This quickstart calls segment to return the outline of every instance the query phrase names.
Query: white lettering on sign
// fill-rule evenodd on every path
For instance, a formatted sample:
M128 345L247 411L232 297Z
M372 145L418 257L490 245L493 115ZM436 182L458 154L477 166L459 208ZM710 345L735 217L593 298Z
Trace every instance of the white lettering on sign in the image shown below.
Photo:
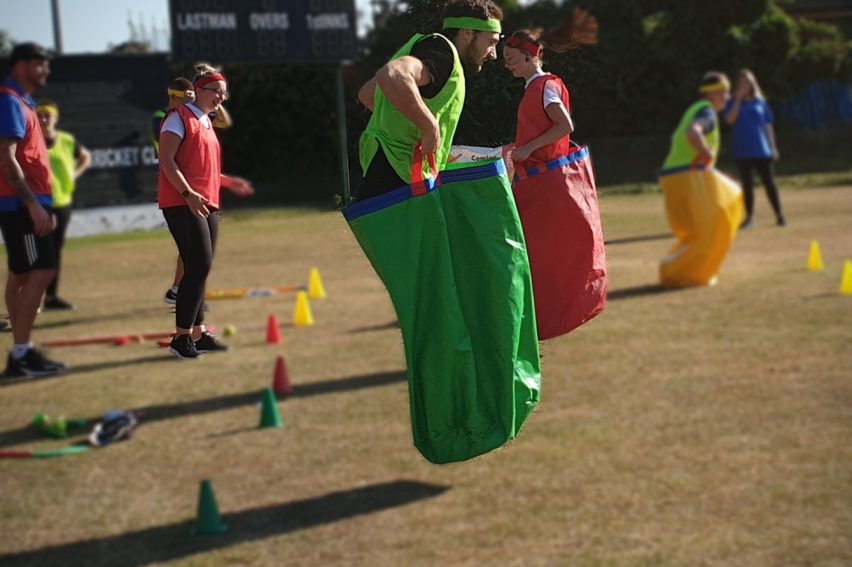
M144 148L135 146L123 147L97 148L91 149L92 158L91 169L108 169L135 168L139 165L140 159L140 153ZM151 164L150 157L143 154L143 162L147 165Z
M143 165L158 165L159 163L157 152L153 146L146 146L141 149L141 158Z
M349 27L348 13L327 13L329 14L311 15L306 15L308 29L316 31L331 30L347 30Z
M232 13L198 12L196 13L177 14L177 23L178 29L182 31L189 30L237 30L237 19L236 14Z
M289 30L289 18L287 12L265 12L263 13L251 13L249 17L250 28L254 31L261 30Z

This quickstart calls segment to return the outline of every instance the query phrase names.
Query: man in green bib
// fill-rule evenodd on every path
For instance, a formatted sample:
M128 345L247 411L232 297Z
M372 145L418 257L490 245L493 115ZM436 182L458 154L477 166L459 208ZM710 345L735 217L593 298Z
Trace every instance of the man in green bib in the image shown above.
M360 157L363 179L357 198L359 202L411 184L414 148L420 142L424 159L432 155L438 170L444 169L465 99L465 72L479 72L486 60L496 60L496 46L500 38L502 13L500 8L490 0L450 0L442 12L442 33L416 34L359 91L358 98L373 114L360 140ZM423 172L424 177L429 175L427 163Z
M729 97L730 85L727 75L712 70L704 75L699 86L700 99L694 103L687 109L673 135L670 151L663 166L663 170L700 164L707 167L713 166L718 156L720 137L717 115L724 107Z
M67 229L70 222L73 196L76 186L76 180L91 164L91 153L76 140L72 134L55 128L59 118L59 109L57 104L48 100L42 100L37 104L36 111L48 151L52 175L53 203L57 224L53 234L57 255L57 267L56 274L46 289L44 303L44 310L66 310L73 309L73 305L58 296L58 288L61 266L61 253Z

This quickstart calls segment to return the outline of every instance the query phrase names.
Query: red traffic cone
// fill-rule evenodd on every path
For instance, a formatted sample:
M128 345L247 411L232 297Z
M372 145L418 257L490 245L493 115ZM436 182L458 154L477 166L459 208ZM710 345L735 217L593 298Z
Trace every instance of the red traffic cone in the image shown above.
M277 320L274 314L270 314L268 320L267 326L266 343L269 344L279 344L283 343L283 339L281 335Z
M293 393L293 388L290 382L286 368L286 365L283 356L278 356L276 360L273 383L273 390L276 395L289 395Z

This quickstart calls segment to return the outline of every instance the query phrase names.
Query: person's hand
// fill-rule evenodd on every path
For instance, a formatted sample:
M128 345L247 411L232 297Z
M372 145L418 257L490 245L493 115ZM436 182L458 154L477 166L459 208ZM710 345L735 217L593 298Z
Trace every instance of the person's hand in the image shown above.
M511 152L511 159L514 161L524 161L528 159L531 154L533 150L524 144L523 146L517 147Z
M709 167L712 163L714 159L714 154L709 148L705 147L700 150L696 159L695 158L695 163L699 164L705 167Z
M186 198L186 202L192 214L200 218L205 218L209 216L210 212L206 206L208 200L196 192L191 192Z
M47 236L52 232L56 224L56 220L54 216L48 213L44 207L37 201L33 201L26 205L33 223L33 232L38 236Z
M249 181L243 178L235 176L230 176L231 180L228 189L236 195L242 197L252 195L256 192Z
M436 153L440 143L440 129L436 120L433 119L428 128L422 132L421 144L424 157Z
M777 162L780 158L780 154L778 150L773 148L771 158L772 156L772 160Z
M737 84L735 95L736 99L741 101L745 99L748 95L751 88L751 84L746 80L740 80Z

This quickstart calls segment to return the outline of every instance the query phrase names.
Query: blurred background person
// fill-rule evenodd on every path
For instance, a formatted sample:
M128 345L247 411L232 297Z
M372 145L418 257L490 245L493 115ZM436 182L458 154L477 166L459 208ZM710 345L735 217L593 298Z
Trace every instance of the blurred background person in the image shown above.
M782 210L779 193L773 176L773 162L779 159L773 123L774 119L772 112L753 73L747 69L741 69L737 76L734 97L728 102L722 114L726 123L732 127L732 154L738 169L744 194L746 216L740 228L750 228L753 224L754 192L754 171L756 170L765 188L766 193L775 214L777 226L787 225Z
M53 211L56 217L56 228L53 233L57 257L57 267L56 274L46 290L43 306L45 310L73 310L73 305L58 296L58 287L62 264L62 250L72 211L72 204L77 178L83 174L91 163L91 153L77 141L73 135L66 131L58 130L56 126L59 120L59 107L55 102L48 100L40 100L35 108L48 151L52 176Z

